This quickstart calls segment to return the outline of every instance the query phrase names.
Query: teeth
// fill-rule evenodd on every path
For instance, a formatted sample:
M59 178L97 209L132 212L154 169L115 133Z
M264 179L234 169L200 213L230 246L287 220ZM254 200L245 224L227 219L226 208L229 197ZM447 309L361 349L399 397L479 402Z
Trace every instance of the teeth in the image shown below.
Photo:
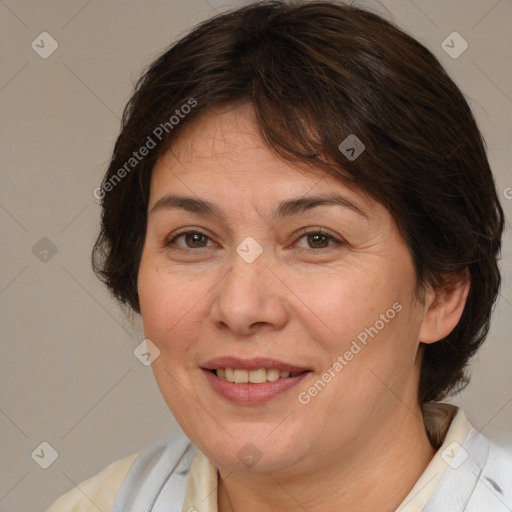
M247 370L243 370L235 369L233 375L234 380L232 381L235 383L245 383L249 382L248 375L249 377L249 373Z
M274 381L279 379L280 377L280 371L277 369L273 368L266 370L266 377L267 381Z
M267 378L267 373L265 369L260 369L256 370L252 370L248 372L248 381L251 383L261 383L266 382Z
M275 368L267 368L269 369L262 368L255 370L251 370L227 368L220 368L216 370L216 376L233 383L253 383L255 384L275 381L281 378L293 377L299 374L297 373L291 373L287 371L281 371Z

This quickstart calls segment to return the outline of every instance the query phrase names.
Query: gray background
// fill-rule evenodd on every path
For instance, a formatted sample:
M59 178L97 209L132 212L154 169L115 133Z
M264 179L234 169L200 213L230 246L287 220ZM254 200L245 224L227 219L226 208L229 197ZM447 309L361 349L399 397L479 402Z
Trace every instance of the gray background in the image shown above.
M90 251L98 228L99 208L92 191L99 185L117 136L122 109L140 72L171 42L202 20L243 2L226 3L221 0L89 0L54 0L50 1L0 0L0 59L1 175L0 218L3 254L0 279L2 333L0 405L1 458L0 463L0 510L30 512L44 509L53 499L113 461L138 450L176 428L149 370L134 357L133 350L142 339L139 319L125 317L90 270ZM512 145L511 0L385 0L380 4L361 2L398 23L437 55L469 100L486 139L501 198L509 220L512 216ZM475 362L472 385L454 401L462 405L473 424L489 436L512 435L512 407L511 346L512 290L511 237L508 225L502 263L504 285L489 338ZM42 469L30 455L45 440L58 452L58 459L47 469ZM440 45L455 30L470 44L459 58L451 58ZM30 45L45 30L59 43L56 51L44 60Z

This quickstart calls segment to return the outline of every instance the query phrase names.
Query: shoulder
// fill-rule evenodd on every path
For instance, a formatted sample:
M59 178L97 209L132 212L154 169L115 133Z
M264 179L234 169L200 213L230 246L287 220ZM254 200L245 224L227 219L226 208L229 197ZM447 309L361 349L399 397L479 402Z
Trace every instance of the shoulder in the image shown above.
M181 430L169 437L155 443L142 452L133 465L124 480L115 499L111 512L137 512L141 510L148 510L151 505L155 511L165 510L167 512L181 511L181 504L184 499L189 470L197 449Z
M84 481L56 500L47 510L47 512L97 512L98 510L110 510L113 504L116 495L123 481L141 452L139 452L119 460L109 465L99 473Z
M489 439L489 453L485 468L484 475L492 487L501 489L508 499L508 503L512 503L512 439L503 440Z
M430 512L510 512L512 508L512 441L488 438L470 424L460 409L451 423L445 439L437 454L445 468L423 511Z
M142 451L112 463L99 473L84 481L52 503L46 512L97 512L97 510L122 512L142 510L158 496L163 500L171 499L171 505L177 498L183 499L188 471L193 457L197 450L181 430L168 437L155 442ZM170 512L174 510L169 504L165 511Z
M466 508L464 510L468 512L503 512L512 510L512 442L509 440L498 440L486 438L487 444L487 456L484 464L481 466L480 471L474 471L474 475L476 479L471 496Z

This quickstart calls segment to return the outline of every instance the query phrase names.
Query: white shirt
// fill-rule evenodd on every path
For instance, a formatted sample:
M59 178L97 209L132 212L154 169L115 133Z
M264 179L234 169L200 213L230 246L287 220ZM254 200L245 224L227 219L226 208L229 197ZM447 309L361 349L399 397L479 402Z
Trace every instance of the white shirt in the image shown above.
M98 508L103 511L124 512L218 512L217 501L218 469L183 434L114 463L97 475L85 481L53 503L47 512L97 512ZM461 410L446 404L429 404L431 414L424 415L425 426L430 437L441 445L424 472L395 512L512 512L512 447L502 449L491 443L472 427Z
M444 443L435 455L413 488L397 509L396 512L417 512L422 511L448 466L449 456L455 457L455 453L467 436L471 427L463 412L459 410L453 419L446 435ZM218 512L217 505L217 495L216 490L218 483L218 470L202 452L198 451L193 461L187 485L185 498L182 508L182 512L191 512L195 509L199 512ZM445 416L448 420L453 416Z

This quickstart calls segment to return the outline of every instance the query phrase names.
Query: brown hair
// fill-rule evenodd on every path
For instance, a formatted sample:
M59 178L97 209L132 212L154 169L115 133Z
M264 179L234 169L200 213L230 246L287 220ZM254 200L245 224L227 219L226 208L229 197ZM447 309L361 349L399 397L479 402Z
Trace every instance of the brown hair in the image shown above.
M321 169L342 182L355 184L389 209L409 246L415 266L419 291L425 284L440 285L441 275L469 268L471 286L462 317L453 331L443 340L424 346L419 389L419 403L443 398L466 383L465 367L488 333L492 308L499 292L500 276L497 264L504 221L481 135L465 98L432 53L413 38L375 14L354 7L325 1L296 2L262 1L210 18L173 45L145 71L124 111L122 126L101 190L102 226L93 251L93 268L119 301L139 313L137 277L145 234L151 172L157 158L170 147L182 128L213 107L252 104L262 136L273 150L290 161L302 162ZM365 151L352 161L338 147L352 133L365 144Z

